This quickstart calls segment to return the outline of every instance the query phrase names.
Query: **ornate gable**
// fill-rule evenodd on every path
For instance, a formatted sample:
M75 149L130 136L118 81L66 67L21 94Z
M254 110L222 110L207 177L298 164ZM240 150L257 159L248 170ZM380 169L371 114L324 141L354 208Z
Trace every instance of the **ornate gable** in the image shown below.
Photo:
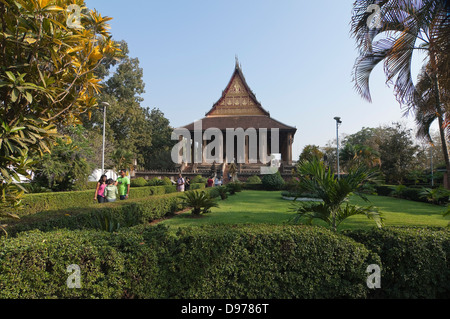
M237 60L236 62L236 68L225 90L223 91L222 96L214 105L210 111L206 115L207 117L222 116L232 116L255 115L270 116L269 112L263 109L261 105L257 100L254 94L249 87L246 82Z

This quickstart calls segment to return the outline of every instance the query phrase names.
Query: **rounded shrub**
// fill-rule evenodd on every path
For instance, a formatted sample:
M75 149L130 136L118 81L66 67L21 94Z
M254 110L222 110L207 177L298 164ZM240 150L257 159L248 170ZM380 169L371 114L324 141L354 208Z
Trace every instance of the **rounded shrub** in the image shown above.
M173 185L172 181L169 179L171 178L169 178L165 176L165 177L162 178L162 185L167 186Z
M261 184L262 182L259 176L255 175L253 176L252 176L247 179L246 183L251 184Z
M130 181L131 187L143 187L147 186L147 182L143 177L140 177L133 179Z
M282 190L285 184L284 180L279 172L276 172L278 173L268 175L264 175L262 179L262 184L265 190L274 191L278 190Z
M207 182L207 178L206 178L201 175L199 175L195 176L195 177L191 179L191 184L202 183L202 184L206 184Z

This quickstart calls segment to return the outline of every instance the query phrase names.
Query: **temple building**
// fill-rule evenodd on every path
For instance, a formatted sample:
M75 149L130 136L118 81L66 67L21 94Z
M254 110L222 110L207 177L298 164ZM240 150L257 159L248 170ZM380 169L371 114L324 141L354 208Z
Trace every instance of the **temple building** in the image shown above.
M282 123L272 118L268 111L264 109L247 83L237 58L235 68L228 84L219 99L205 115L202 119L182 127L185 131L189 131L191 135L189 159L180 166L182 173L192 173L203 172L211 168L211 160L208 160L203 152L199 161L195 159L195 151L199 149L204 151L209 142L202 133L200 143L195 138L195 132L205 133L209 129L221 130L223 136L213 153L220 159L213 161L222 166L222 172L226 171L227 164L234 163L238 166L240 173L254 174L258 172L260 167L264 165L271 165L266 161L274 153L281 154L282 167L289 169L292 165L292 147L296 128ZM237 136L230 139L229 131L245 131L245 136L240 144Z

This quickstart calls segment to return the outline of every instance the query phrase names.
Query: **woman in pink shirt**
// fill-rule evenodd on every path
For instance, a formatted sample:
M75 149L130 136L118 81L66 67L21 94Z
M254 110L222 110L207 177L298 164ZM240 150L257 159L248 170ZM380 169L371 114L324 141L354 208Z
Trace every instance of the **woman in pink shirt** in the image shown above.
M97 200L99 204L100 203L104 203L105 201L104 192L107 185L106 182L107 181L107 177L106 175L102 175L100 178L100 180L98 181L94 197L94 201Z

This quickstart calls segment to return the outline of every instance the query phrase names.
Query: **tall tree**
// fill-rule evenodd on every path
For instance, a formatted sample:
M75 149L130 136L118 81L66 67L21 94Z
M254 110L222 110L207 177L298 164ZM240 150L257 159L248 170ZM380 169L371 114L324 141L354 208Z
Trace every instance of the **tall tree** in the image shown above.
M381 162L381 170L385 177L387 182L402 184L409 172L415 168L415 157L418 147L412 138L411 129L404 128L400 123L394 123L394 125L389 127L380 128L382 131L382 138L379 142L379 151Z
M372 148L368 146L360 144L354 144L346 143L344 147L340 153L340 160L342 160L344 167L349 168L355 165L361 165L363 164L368 167L373 167L380 166L381 164L380 154Z
M387 182L394 183L400 183L405 179L409 172L417 167L417 161L416 156L419 149L412 136L411 130L406 128L399 123L394 123L390 126L382 126L375 128L364 128L360 131L345 138L343 142L344 147L341 153L344 160L355 159L355 162L361 162L370 167L378 166L385 177ZM356 142L361 144L351 144Z
M101 79L93 73L106 57L114 57L117 51L117 46L111 39L107 23L111 18L103 17L96 11L85 9L83 0L44 0L36 1L14 0L1 0L0 5L0 155L0 211L17 204L21 195L13 190L13 181L19 178L17 173L27 175L27 171L34 166L30 158L50 151L50 147L56 138L56 125L60 123L67 124L76 123L81 114L95 108L97 104L96 95L100 89L99 83Z
M439 92L436 92L437 88L430 73L433 72L432 68L428 65L422 69L416 86L420 99L417 101L415 111L415 120L418 128L417 132L417 136L432 144L436 143L432 139L430 130L433 123L438 122L440 145L446 167L450 167L450 161L448 145L447 141L448 137L445 127L445 118L449 116L450 112L446 110L444 105L439 98ZM450 93L450 87L448 91L447 89L442 96L448 99L446 95Z
M171 139L171 134L173 130L168 119L164 117L164 113L155 108L150 111L146 108L146 117L149 122L152 138L152 142L150 146L144 146L141 151L144 158L143 167L144 169L153 170L173 170L177 167L171 158L171 151L176 142Z
M306 145L303 149L299 157L299 162L304 161L304 160L311 161L315 158L319 159L317 160L322 160L324 155L325 154L321 151L319 146L315 145Z
M106 140L109 147L105 151L105 162L113 166L117 161L117 156L116 151L120 149L120 154L132 154L132 157L138 161L138 165L141 166L145 163L144 150L152 144L152 129L150 124L147 110L141 106L143 99L141 96L145 91L145 84L143 80L143 71L139 64L139 59L130 57L127 43L123 41L120 42L121 55L119 60L105 60L98 72L104 75L109 75L108 79L102 83L104 88L98 98L100 100L108 103L106 110ZM89 131L96 132L94 135L100 138L103 127L104 109L102 107L93 110L90 116L84 116L83 120L83 124ZM109 73L112 68L113 70L112 74Z

